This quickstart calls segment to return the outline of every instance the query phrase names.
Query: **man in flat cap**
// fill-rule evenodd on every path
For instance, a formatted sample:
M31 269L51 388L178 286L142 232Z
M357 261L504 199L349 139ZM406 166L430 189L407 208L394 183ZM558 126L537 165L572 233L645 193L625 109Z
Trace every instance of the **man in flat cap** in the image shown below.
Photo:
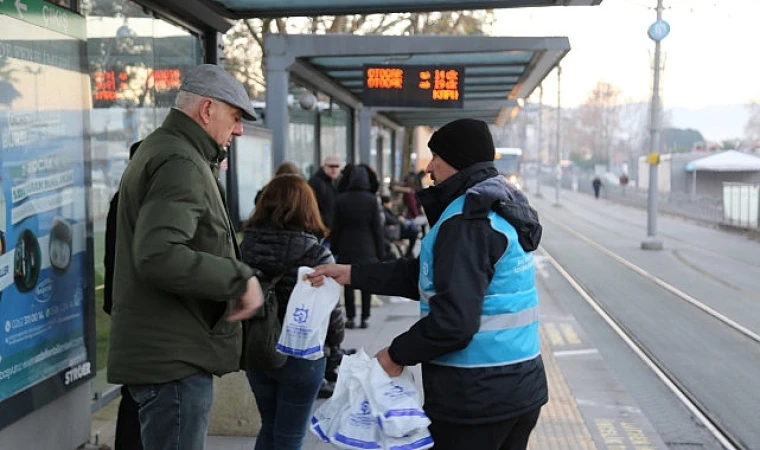
M537 249L542 230L536 213L528 204L526 198L499 175L493 164L495 149L487 123L472 119L460 119L445 125L433 134L428 144L434 156L426 169L436 185L417 193L432 228L422 240L419 259L401 259L392 263L369 265L319 265L309 277L314 285L321 284L324 275L374 293L420 299L421 318L406 332L396 337L390 346L375 355L389 376L398 376L404 367L422 363L425 410L432 422L429 428L436 450L521 450L526 448L529 436L538 419L541 407L548 401L547 384L540 352L538 330L538 301L534 280L533 250Z
M231 75L214 65L200 65L185 74L175 105L159 128L145 138L122 176L116 230L112 317L108 371L108 382L125 385L139 407L141 435L144 448L152 450L203 450L212 402L212 376L239 370L242 340L240 321L251 316L264 302L256 272L242 262L217 176L217 168L234 136L242 136L242 119L254 120L256 116L243 86Z

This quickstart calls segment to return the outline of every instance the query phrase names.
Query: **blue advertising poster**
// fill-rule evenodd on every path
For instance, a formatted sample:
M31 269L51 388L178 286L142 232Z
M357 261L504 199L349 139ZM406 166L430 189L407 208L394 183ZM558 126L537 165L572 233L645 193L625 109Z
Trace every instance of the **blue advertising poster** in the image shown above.
M85 68L82 42L78 39L5 16L0 16L0 135L0 403L71 368L76 368L76 377L66 377L65 385L87 375L90 370L86 341L89 261L86 242L87 218L86 197L84 115L89 106L89 82Z

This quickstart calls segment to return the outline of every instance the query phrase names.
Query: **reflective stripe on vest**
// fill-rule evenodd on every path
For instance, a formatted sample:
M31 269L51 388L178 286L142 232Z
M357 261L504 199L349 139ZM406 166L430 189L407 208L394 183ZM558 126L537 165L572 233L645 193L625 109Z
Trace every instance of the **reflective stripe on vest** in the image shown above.
M523 251L514 227L492 210L488 217L492 228L506 236L509 242L507 249L496 264L493 277L487 288L481 313L479 329L466 348L432 360L435 364L459 367L483 367L513 364L535 358L540 354L538 331L538 297L534 282L535 275L532 255ZM421 312L423 316L429 313L429 303L435 294L433 282L433 247L441 224L462 212L465 196L460 196L447 207L438 221L421 242L419 287Z

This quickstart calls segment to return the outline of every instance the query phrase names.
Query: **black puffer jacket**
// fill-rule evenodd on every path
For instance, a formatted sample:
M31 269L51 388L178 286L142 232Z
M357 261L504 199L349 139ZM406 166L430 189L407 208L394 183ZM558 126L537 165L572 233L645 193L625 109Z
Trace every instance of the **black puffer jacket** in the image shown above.
M374 192L377 188L377 181L373 179L373 175L365 165L347 165L344 169L338 187L339 192L336 203L335 215L331 235L332 250L336 254L339 263L369 263L381 261L384 254L384 241L383 218L377 197Z
M264 274L263 281L268 281L282 273L287 271L275 288L275 292L279 303L278 314L281 322L286 312L288 300L297 280L297 273L300 266L313 267L322 264L333 263L334 259L330 251L323 247L314 235L300 231L278 230L270 228L250 228L245 230L243 240L241 244L242 260L250 266L259 270ZM344 315L339 303L332 312L326 342L327 347L335 347L340 345L344 337Z

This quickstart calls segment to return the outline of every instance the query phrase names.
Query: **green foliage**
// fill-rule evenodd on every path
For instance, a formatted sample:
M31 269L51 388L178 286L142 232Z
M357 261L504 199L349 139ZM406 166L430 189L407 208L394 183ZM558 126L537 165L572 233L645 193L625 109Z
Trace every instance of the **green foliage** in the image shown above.
M691 129L669 128L665 128L662 132L662 146L665 151L675 153L689 152L695 144L699 144L704 142L704 138L698 130Z
M493 10L477 10L421 13L404 13L338 16L322 16L303 18L244 19L237 22L224 36L225 50L224 69L236 75L247 88L251 97L255 99L263 99L265 88L266 59L263 53L263 36L268 33L313 34L328 34L335 33L365 35L403 35L426 34L465 35L483 35L489 32L495 21Z
M593 156L588 159L584 158L582 155L575 153L569 155L569 159L576 165L576 167L584 171L589 170L593 170L597 164L607 164L607 159L597 155Z

